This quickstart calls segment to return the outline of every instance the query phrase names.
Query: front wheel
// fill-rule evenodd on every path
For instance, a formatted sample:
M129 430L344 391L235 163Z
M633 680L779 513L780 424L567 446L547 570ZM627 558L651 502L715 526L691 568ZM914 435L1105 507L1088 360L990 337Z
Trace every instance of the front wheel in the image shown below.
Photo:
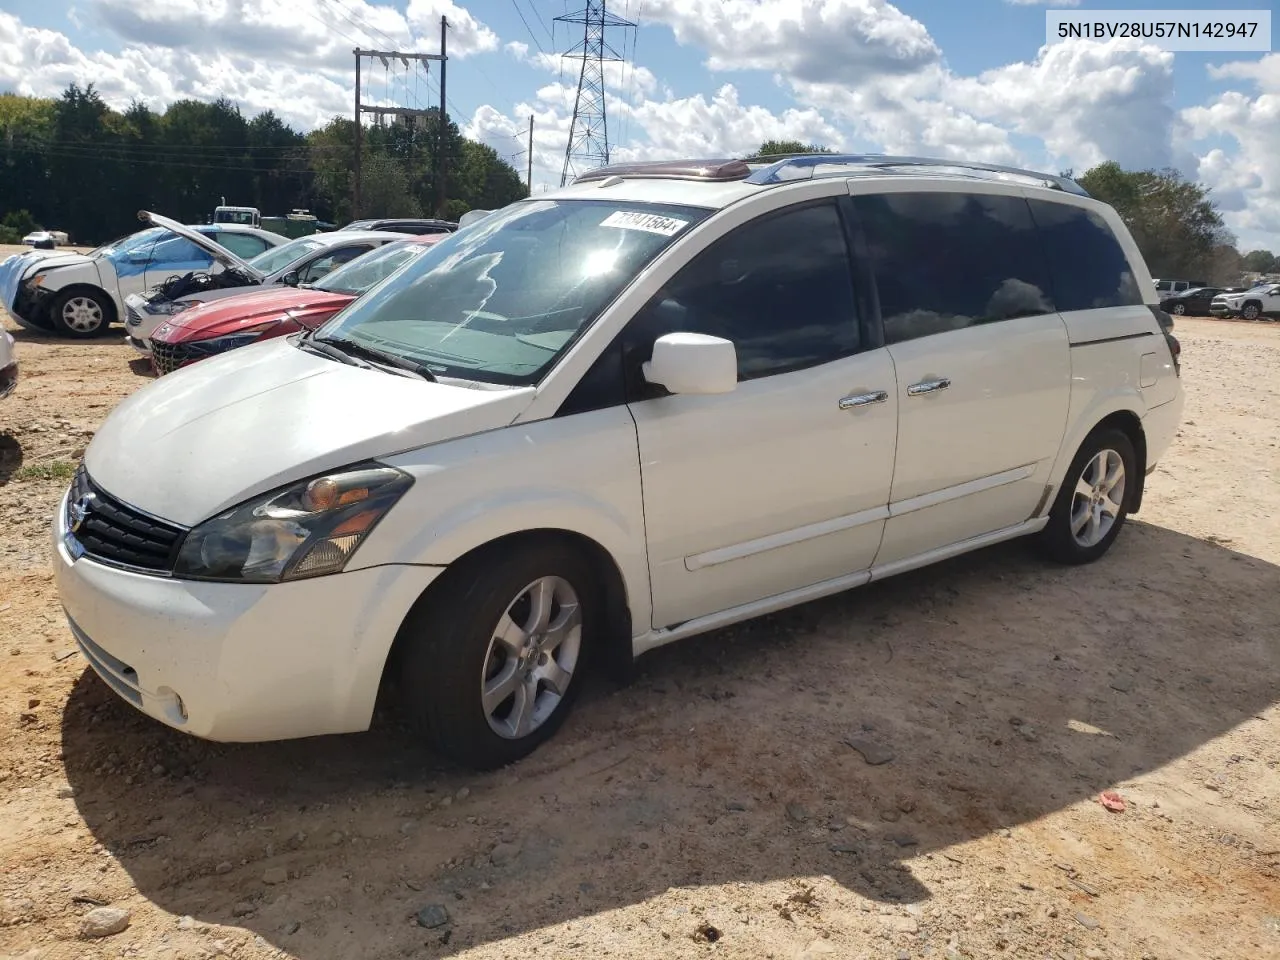
M1244 319L1253 321L1258 319L1261 312L1259 306L1253 303L1249 303L1244 306L1241 312Z
M106 330L110 322L111 308L105 295L99 291L81 288L68 291L57 296L50 307L50 317L56 331L65 336L75 338L86 338L98 336Z
M1173 306L1171 312L1179 316L1187 314L1187 308L1185 304L1179 303Z
M1079 564L1096 561L1111 547L1126 519L1132 491L1137 481L1138 464L1132 441L1127 434L1115 427L1096 430L1087 437L1072 462L1050 513L1049 522L1039 535L1039 545L1046 555L1060 563Z
M479 769L493 769L526 756L558 730L582 685L581 675L590 640L601 617L600 592L589 567L575 551L556 543L523 545L446 574L453 582L426 595L406 620L400 686L405 711L412 724L428 736L441 751L459 763Z

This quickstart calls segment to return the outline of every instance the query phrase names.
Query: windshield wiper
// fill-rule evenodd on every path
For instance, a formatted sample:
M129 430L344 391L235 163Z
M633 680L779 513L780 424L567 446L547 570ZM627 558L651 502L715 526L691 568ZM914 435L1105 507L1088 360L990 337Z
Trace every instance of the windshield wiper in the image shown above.
M352 365L367 369L373 369L372 365L353 356L331 345L326 341L314 338L310 331L297 341L301 347L348 365Z
M415 375L430 382L437 382L437 378L424 364L389 352L385 352L348 338L325 338L313 337L310 342L314 344L324 344L347 354L362 357L366 360Z

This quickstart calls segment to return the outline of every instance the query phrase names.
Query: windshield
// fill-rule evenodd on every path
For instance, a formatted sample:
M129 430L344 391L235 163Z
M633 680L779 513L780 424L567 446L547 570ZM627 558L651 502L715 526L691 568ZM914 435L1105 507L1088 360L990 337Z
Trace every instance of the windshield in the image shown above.
M249 264L264 274L272 274L282 269L311 251L324 247L324 241L313 236L295 239L270 249L249 260Z
M711 212L700 208L599 200L540 200L519 202L443 239L383 285L337 315L316 333L318 338L344 338L427 365L432 372L465 379L515 385L535 384L575 339L617 295L675 237Z
M170 233L166 229L159 227L152 227L124 237L98 248L91 252L90 256L105 256L113 254L127 255L147 251L161 236Z
M410 260L430 250L430 244L407 242L398 242L385 245L377 250L365 254L334 270L308 287L328 292L358 295L385 279Z

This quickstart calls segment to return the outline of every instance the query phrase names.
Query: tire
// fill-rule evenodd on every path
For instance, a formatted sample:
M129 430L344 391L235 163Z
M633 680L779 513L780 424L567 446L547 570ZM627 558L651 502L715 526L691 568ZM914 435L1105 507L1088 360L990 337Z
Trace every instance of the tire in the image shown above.
M1259 305L1251 302L1244 305L1241 311L1242 317L1247 320L1256 321L1259 317L1261 313Z
M1063 564L1082 564L1096 561L1108 551L1124 524L1138 479L1139 466L1132 441L1126 433L1116 428L1104 427L1094 431L1085 440L1072 461L1050 513L1049 522L1038 535L1038 546L1047 557ZM1117 479L1113 473L1117 460L1122 469ZM1110 487L1105 486L1109 478L1114 484Z
M49 316L53 329L62 336L79 339L86 339L102 335L109 328L113 314L112 307L105 293L89 288L73 288L57 295L50 307Z
M543 542L523 544L501 552L487 552L446 575L452 581L425 595L408 616L402 629L399 685L404 713L413 726L432 741L438 750L460 764L484 771L524 758L554 734L567 715L582 686L588 651L604 620L603 595L587 561L567 545ZM540 619L532 595L534 591L552 600ZM486 703L482 687L496 691Z
M1171 312L1179 316L1187 314L1187 307L1182 303L1178 303L1173 306Z

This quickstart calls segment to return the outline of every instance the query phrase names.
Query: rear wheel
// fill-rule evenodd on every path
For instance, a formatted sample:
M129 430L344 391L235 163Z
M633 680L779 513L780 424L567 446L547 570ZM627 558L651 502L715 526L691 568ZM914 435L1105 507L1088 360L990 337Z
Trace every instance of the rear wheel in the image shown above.
M424 597L406 621L399 687L407 716L444 753L463 765L489 770L525 757L554 733L565 718L582 685L583 666L590 642L603 612L599 590L589 567L575 551L557 543L530 543L501 554L490 554L450 574L452 582Z
M50 306L50 316L55 330L64 336L76 338L86 338L101 335L110 324L111 308L104 294L91 289L79 288L60 293Z
M1049 522L1039 535L1039 544L1045 554L1058 562L1076 564L1092 562L1106 553L1118 535L1126 518L1139 467L1132 442L1127 434L1116 428L1109 427L1096 430L1088 436L1074 458L1050 513Z

